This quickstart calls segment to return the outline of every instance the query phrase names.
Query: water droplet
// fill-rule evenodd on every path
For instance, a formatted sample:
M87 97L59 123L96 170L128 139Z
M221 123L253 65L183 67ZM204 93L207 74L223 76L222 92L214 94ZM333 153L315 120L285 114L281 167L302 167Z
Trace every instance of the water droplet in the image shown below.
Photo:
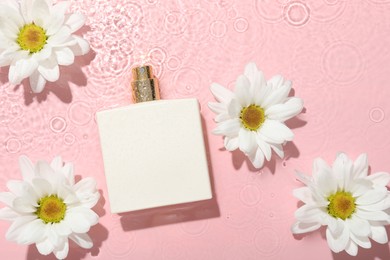
M6 150L10 153L18 153L21 149L22 144L21 143L18 138L11 138L7 140L6 145Z
M75 136L71 133L66 133L64 137L64 143L68 145L73 145L75 141Z
M88 104L84 102L76 102L71 105L68 112L69 116L69 117L72 122L77 125L85 125L91 121L92 117L92 110Z
M383 109L378 107L370 110L369 116L371 121L375 123L379 123L383 121L385 117L385 113Z
M24 134L23 138L23 142L27 144L31 144L34 140L34 135L31 133L27 133L25 134Z
M57 117L53 117L50 121L50 128L53 132L57 133L61 133L61 132L65 131L65 130L67 126L66 120L62 117L58 116Z
M306 4L299 2L292 2L286 6L284 10L285 19L289 25L296 26L296 27L305 25L309 20L310 16L310 10Z
M179 69L179 68L181 65L181 61L178 57L174 56L172 56L168 58L167 63L167 68L170 70L175 70Z
M240 17L241 18L237 18L234 23L234 27L235 31L240 32L238 33L242 33L248 30L249 25L248 21L244 18Z
M227 31L227 25L222 21L217 20L217 21L212 22L210 26L210 31L211 35L217 38L221 38L224 37Z

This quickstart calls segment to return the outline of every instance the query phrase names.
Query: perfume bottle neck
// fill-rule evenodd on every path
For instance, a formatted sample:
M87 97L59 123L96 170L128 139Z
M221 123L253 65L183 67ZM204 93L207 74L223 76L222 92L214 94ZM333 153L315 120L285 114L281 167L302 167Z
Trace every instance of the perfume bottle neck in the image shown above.
M159 86L158 81L155 77L153 73L152 67L148 65L141 66L135 67L132 70L133 81L131 82L132 87L133 99L135 103L137 103L156 100L160 100Z

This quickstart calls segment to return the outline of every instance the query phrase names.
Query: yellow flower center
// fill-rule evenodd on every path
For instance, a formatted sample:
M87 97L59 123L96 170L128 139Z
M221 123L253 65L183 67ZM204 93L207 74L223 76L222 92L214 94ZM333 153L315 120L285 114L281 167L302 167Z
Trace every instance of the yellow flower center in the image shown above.
M240 117L242 123L244 127L252 131L255 131L259 129L264 122L265 120L265 114L264 109L259 106L253 104L246 107L241 110Z
M44 29L32 23L33 24L29 24L25 25L21 28L17 38L17 42L20 46L22 50L25 50L30 52L31 54L34 53L41 51L46 44L48 38Z
M37 208L36 215L46 223L58 223L62 221L64 219L66 210L66 205L63 201L63 200L59 198L55 195L49 195L51 196L42 197L38 203L39 207Z
M340 191L333 194L328 197L329 204L327 210L328 208L328 214L336 218L339 218L344 220L350 217L355 211L356 206L355 201L355 199L350 192Z

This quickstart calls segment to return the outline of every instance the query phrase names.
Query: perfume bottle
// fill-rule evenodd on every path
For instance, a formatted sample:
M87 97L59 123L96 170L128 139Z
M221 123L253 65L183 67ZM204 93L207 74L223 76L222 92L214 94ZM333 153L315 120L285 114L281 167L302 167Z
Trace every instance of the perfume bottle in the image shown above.
M110 205L111 213L119 213L211 199L212 195L203 135L199 105L197 99L160 100L159 85L153 73L152 67L147 65L136 67L132 69L133 80L131 85L135 104L120 108L97 112L97 120L99 131Z

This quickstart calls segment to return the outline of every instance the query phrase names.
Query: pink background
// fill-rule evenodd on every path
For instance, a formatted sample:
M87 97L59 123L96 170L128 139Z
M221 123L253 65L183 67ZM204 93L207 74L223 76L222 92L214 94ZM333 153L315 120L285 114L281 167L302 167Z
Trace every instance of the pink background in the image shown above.
M88 22L82 33L90 41L93 51L88 55L78 58L74 66L63 68L60 81L49 85L41 95L33 95L26 85L12 86L7 82L7 69L0 69L1 86L0 91L0 190L5 191L6 180L21 178L17 163L18 156L26 153L32 160L43 159L51 160L54 155L62 155L65 160L74 162L77 176L95 176L103 197L107 195L95 115L96 111L131 104L131 94L129 89L130 67L135 63L145 60L153 64L161 81L162 96L167 99L194 97L199 99L205 123L205 135L208 141L208 154L216 199L211 202L146 211L119 216L110 214L108 201L102 199L96 209L101 216L101 223L90 230L95 246L89 251L71 247L69 259L329 259L341 260L350 258L345 253L332 254L321 232L295 237L289 232L298 201L292 197L292 190L300 185L294 178L295 168L310 174L312 159L321 156L331 163L338 151L344 151L354 158L362 152L368 152L372 171L390 171L389 161L390 93L390 0L301 0L297 1L281 0L144 0L138 1L72 0L72 10L87 14ZM286 144L286 160L275 159L260 171L251 167L241 153L224 152L222 139L210 133L214 127L213 114L206 106L213 98L208 88L215 81L233 89L235 80L249 61L255 61L268 78L279 73L293 81L295 95L304 99L306 111L288 124L296 134L294 142ZM0 259L52 259L39 256L34 246L18 246L5 240L4 236L9 224L0 221ZM390 259L389 246L375 244L371 250L359 249L358 259Z

